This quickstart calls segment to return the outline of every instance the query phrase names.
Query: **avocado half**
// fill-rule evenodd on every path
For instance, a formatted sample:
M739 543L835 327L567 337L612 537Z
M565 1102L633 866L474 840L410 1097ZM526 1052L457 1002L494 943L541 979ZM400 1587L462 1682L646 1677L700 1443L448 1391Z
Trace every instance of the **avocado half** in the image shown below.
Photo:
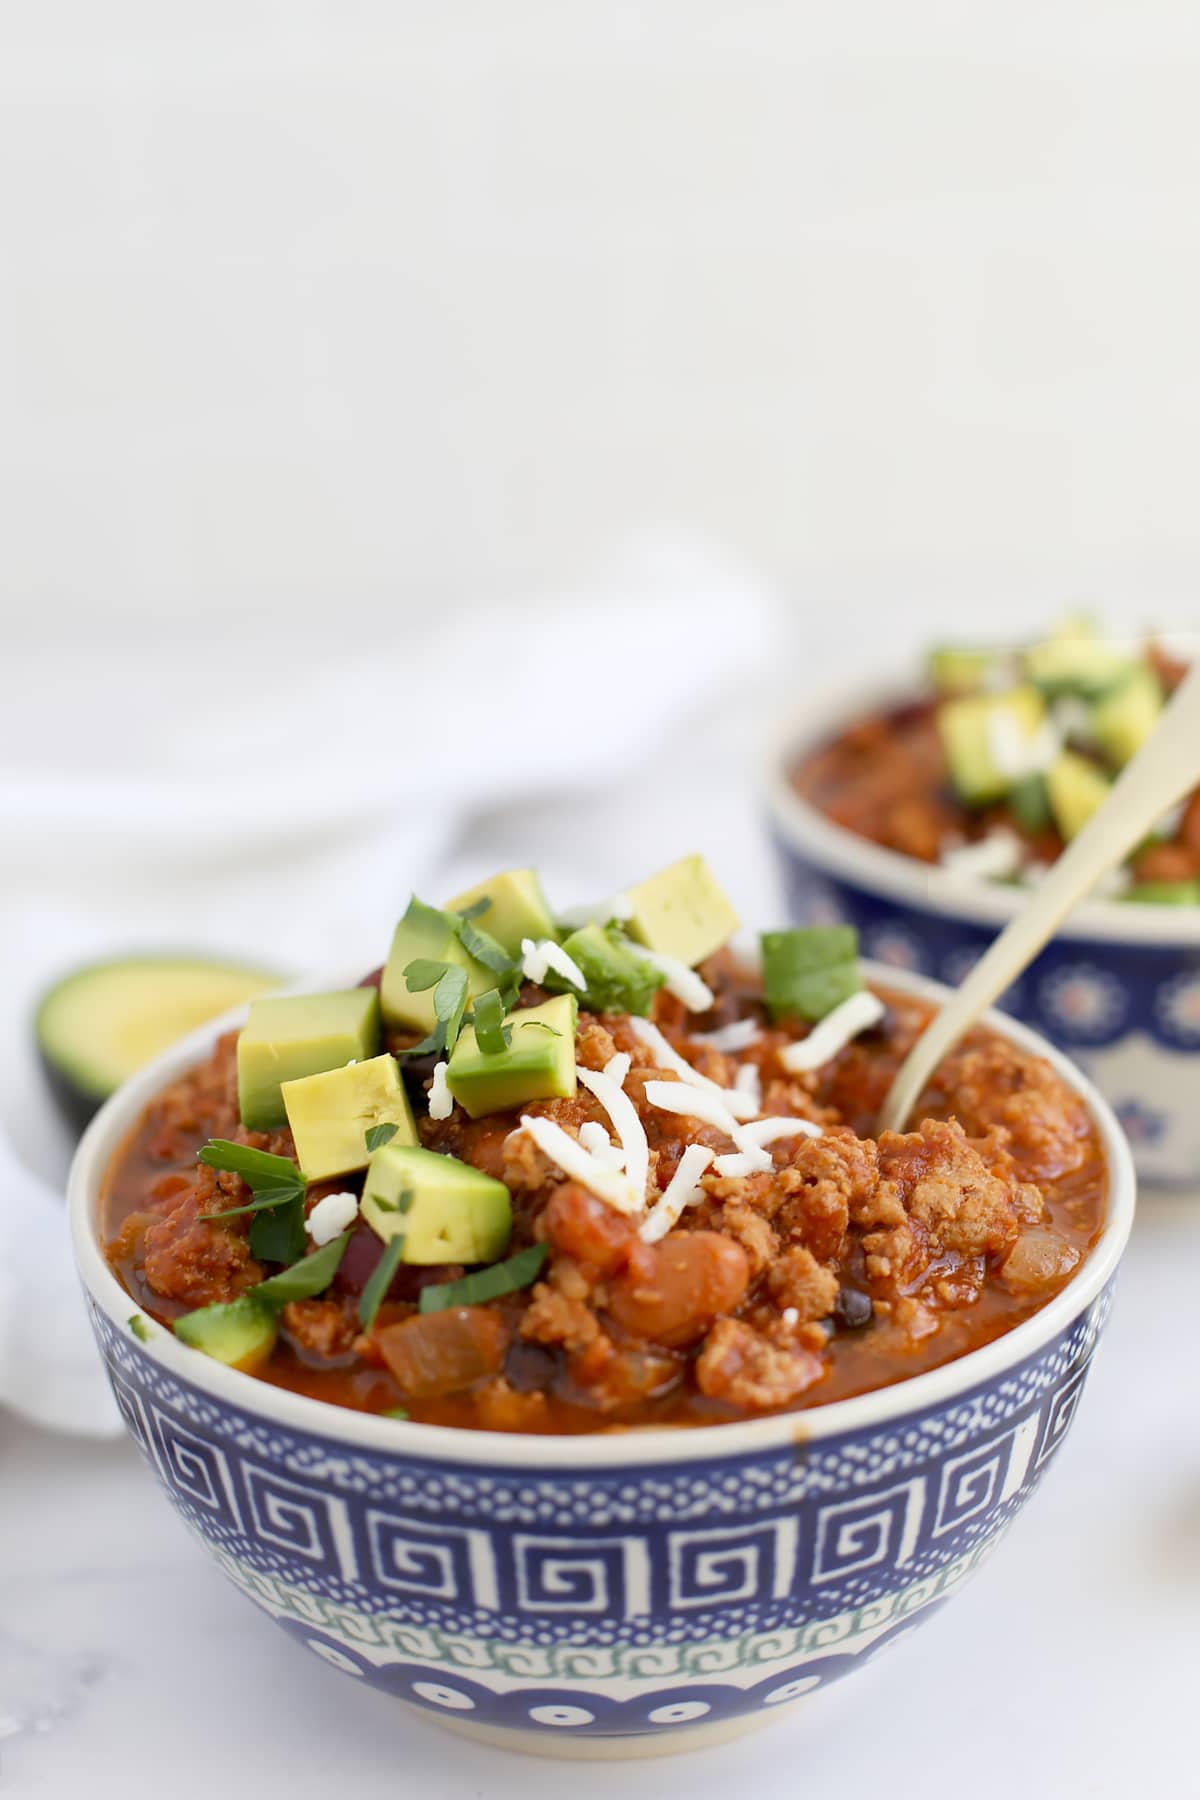
M262 993L277 989L285 979L280 973L205 957L150 954L91 964L66 976L44 994L35 1010L34 1029L39 1058L55 1100L70 1123L81 1131L102 1103L136 1070L198 1025Z

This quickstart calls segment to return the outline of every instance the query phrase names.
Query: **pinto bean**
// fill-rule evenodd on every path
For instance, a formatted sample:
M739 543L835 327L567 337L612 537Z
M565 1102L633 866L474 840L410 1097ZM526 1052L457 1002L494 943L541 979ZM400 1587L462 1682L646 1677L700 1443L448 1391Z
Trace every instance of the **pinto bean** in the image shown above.
M699 1230L692 1232L673 1232L655 1246L639 1245L635 1255L609 1286L608 1311L621 1327L633 1335L671 1347L682 1347L703 1335L715 1319L736 1309L744 1298L750 1276L749 1261L740 1243L717 1232Z
M555 1246L591 1275L608 1275L625 1263L638 1243L637 1231L628 1219L575 1183L567 1183L555 1191L545 1209L546 1230Z

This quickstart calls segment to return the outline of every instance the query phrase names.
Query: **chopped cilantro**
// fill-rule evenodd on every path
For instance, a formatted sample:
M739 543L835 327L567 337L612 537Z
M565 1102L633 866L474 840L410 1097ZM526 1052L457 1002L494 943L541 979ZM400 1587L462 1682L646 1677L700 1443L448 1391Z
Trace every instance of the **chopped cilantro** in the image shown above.
M525 1287L536 1279L548 1255L549 1245L536 1243L502 1262L475 1271L456 1281L428 1286L422 1289L420 1297L420 1313L429 1313L463 1305L479 1304Z
M424 958L418 958L406 965L404 972L405 983L410 992L426 991L435 986L450 966L447 962Z
M352 1233L347 1231L278 1274L255 1286L250 1292L256 1300L272 1307L281 1307L291 1302L315 1297L329 1287L339 1267Z
M501 1054L511 1044L512 1030L503 1023L505 1010L502 996L498 990L494 989L476 998L473 1009L476 1040L480 1050L489 1055Z
M368 1152L373 1152L389 1143L396 1133L398 1128L395 1123L378 1123L368 1128L365 1134L365 1145Z
M363 1289L359 1305L359 1320L365 1332L371 1329L392 1280L402 1259L404 1244L403 1236L398 1235L389 1239L376 1266Z

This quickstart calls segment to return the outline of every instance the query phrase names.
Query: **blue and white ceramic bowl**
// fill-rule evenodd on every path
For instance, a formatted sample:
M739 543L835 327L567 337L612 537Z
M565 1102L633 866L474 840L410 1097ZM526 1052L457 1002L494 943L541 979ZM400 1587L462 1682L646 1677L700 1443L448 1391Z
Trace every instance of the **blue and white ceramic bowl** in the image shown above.
M70 1180L74 1248L113 1387L130 1432L175 1506L221 1570L307 1652L462 1731L506 1746L548 1754L602 1756L688 1748L774 1718L895 1644L951 1596L994 1547L1061 1447L1082 1392L1133 1216L1135 1177L1118 1123L1080 1074L1021 1027L993 1019L1010 1038L1051 1057L1096 1113L1111 1171L1110 1215L1101 1240L1076 1279L1040 1313L984 1349L909 1382L823 1408L736 1425L559 1439L488 1434L370 1417L297 1396L206 1359L151 1322L146 1343L129 1328L133 1304L105 1264L96 1235L101 1186L107 1164L152 1093L203 1056L235 1015L186 1039L136 1077L97 1116L80 1146ZM937 997L933 985L902 976L893 985Z
M1000 1002L1004 1010L1042 1032L1083 1067L1111 1103L1131 1142L1138 1173L1146 1182L1194 1189L1200 1177L1200 909L1095 900L1078 907L1062 930ZM870 843L831 821L796 794L788 775L798 762L849 723L907 696L875 690L804 708L785 722L771 746L766 771L770 824L791 917L798 923L848 922L857 926L865 956L956 985L1023 902L1023 890L953 873Z

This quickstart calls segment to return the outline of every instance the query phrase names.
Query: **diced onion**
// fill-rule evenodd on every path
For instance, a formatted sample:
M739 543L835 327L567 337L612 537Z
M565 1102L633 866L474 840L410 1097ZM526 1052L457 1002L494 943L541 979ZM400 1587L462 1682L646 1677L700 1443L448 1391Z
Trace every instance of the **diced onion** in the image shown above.
M804 1039L789 1046L780 1053L779 1061L791 1073L816 1070L829 1061L857 1035L877 1023L885 1014L885 1006L874 993L864 989L852 995L822 1019Z
M686 1207L703 1196L697 1184L713 1158L713 1151L706 1145L690 1143L684 1151L671 1180L640 1227L640 1235L645 1242L656 1242L671 1230Z

